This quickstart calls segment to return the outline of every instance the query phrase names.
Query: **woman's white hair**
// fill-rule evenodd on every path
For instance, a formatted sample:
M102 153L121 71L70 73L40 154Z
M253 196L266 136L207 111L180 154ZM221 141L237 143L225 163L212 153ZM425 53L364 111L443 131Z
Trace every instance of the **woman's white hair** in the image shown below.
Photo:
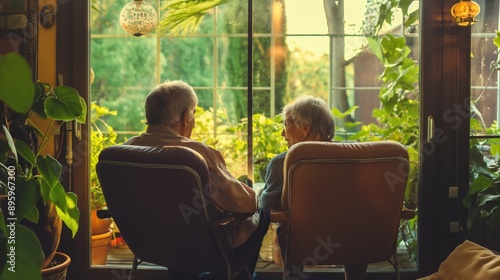
M283 108L282 115L283 119L285 120L287 116L297 126L301 128L307 126L311 127L311 133L318 136L322 140L332 140L335 132L335 123L333 114L325 101L319 97L307 96L300 96L292 103L287 105Z

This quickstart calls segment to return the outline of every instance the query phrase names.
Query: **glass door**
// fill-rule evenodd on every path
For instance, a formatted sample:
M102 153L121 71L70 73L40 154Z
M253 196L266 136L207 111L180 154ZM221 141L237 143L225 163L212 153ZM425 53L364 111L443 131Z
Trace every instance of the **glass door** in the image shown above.
M248 92L248 61L245 46L248 42L246 23L249 14L246 3L231 0L207 14L196 31L181 35L152 33L136 38L125 33L119 26L117 14L126 1L97 1L100 11L91 10L89 62L78 59L73 71L75 78L85 67L92 70L94 77L89 91L82 91L95 105L93 111L106 123L101 136L118 143L144 130L141 100L153 86L167 79L184 79L194 86L200 98L200 107L195 138L220 149L231 164L231 172L242 179L249 178L255 185L262 182L261 168L271 156L281 150L279 110L299 94L315 94L328 101L337 118L337 141L391 139L403 142L410 150L413 164L411 183L406 201L407 207L419 209L418 223L403 224L399 250L407 279L416 279L415 275L432 272L460 237L448 233L450 222L463 218L461 211L455 218L449 209L459 203L447 197L449 186L462 184L463 164L456 151L464 150L460 130L445 126L443 114L456 103L458 93L464 96L461 84L468 73L461 59L471 57L459 39L471 38L467 32L452 26L449 11L453 1L400 1L401 9L391 1L333 1L325 8L322 0L304 5L299 1L253 1L252 74L252 93ZM83 228L77 237L77 270L86 275L111 278L123 274L129 267L107 257L107 265L91 265L91 234ZM92 167L86 164L75 167L74 177L84 178L74 184L84 209L90 213L93 194L85 177L91 178ZM166 276L164 269L147 266L138 273L152 279ZM319 279L326 274L342 279L342 272L335 267L312 275ZM93 154L91 121L83 131L89 145L89 159ZM274 139L275 147L260 147L262 131ZM384 278L390 271L374 265L371 276ZM80 4L71 3L61 8L71 8L70 13L77 16L83 10ZM85 31L86 24L84 20L74 25L75 30ZM161 1L150 1L162 17ZM446 140L437 137L440 128L446 128ZM69 30L65 35L77 42L82 42ZM275 271L262 274L279 279ZM238 149L239 158L234 157L231 149ZM429 116L434 117L434 130L427 130L432 128ZM90 218L83 217L81 221L90 225ZM380 19L381 11L390 12ZM250 135L247 123L252 123ZM259 151L270 151L262 156ZM394 52L383 53L384 48Z
M499 3L495 1L476 1L481 6L481 11L477 18L478 22L472 26L471 53L471 98L470 103L471 109L470 124L471 128L470 139L470 185L464 205L470 211L466 224L469 239L485 247L495 250L500 250L500 228L496 222L500 214L500 200L498 196L500 189L498 182L498 162L500 142L500 132L498 124L500 114L499 83L499 59L500 37L496 34L499 27Z

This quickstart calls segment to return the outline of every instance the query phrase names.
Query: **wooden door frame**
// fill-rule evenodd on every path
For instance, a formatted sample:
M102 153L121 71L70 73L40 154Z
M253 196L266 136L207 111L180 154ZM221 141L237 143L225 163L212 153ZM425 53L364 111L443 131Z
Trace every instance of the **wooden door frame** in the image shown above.
M421 32L420 86L421 100L420 164L419 219L419 253L418 263L420 276L425 276L437 271L439 265L457 245L465 239L466 210L462 205L462 201L468 189L469 159L469 137L470 115L469 111L470 89L470 55L471 51L470 38L470 27L461 27L454 24L449 10L456 1L450 0L429 1L421 0L421 20L420 24ZM428 142L428 115L434 118L434 139ZM449 198L449 190L450 186L459 186L459 198ZM450 233L450 222L459 222L461 231Z

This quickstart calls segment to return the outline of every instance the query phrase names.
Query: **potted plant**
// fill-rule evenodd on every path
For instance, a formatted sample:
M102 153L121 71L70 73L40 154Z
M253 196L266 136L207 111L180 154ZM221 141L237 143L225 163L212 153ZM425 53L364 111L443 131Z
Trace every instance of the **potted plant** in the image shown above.
M102 190L97 175L95 168L98 161L98 157L101 151L105 148L112 145L116 145L117 134L112 127L107 124L101 117L111 115L116 115L117 111L112 111L105 107L97 105L94 101L91 105L91 147L90 170L91 174L90 178L91 202L91 221L92 243L92 264L106 264L107 257L112 237L112 231L110 227L112 223L112 219L101 219L97 217L97 210L106 209L106 204Z
M66 192L60 181L62 166L52 155L43 155L44 147L48 145L64 123L70 121L85 122L87 109L85 101L74 88L63 86L53 87L47 84L32 81L31 70L24 58L15 52L0 56L0 112L2 124L0 142L0 189L3 190L4 197L0 214L0 231L2 232L0 246L1 257L0 262L0 279L41 279L41 269L49 264L55 253L60 238L60 227L56 224L61 221L71 230L73 236L77 233L79 222L79 212L76 193ZM47 245L45 240L34 233L33 226L48 217L54 222L55 238L52 245ZM32 120L39 117L47 127L43 129L38 123ZM42 247L50 251L43 252Z

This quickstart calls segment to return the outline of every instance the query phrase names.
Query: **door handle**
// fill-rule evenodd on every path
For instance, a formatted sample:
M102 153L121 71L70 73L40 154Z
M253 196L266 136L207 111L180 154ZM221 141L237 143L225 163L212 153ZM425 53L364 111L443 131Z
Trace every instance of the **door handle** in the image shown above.
M427 119L427 141L429 144L432 140L434 135L434 120L432 115L429 115Z

